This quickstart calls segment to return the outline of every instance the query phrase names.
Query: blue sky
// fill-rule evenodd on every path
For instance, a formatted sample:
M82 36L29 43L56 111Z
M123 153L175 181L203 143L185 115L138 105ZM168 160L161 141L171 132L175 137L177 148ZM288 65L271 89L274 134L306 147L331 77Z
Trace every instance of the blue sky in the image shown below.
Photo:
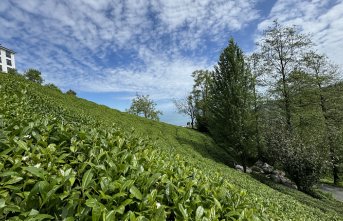
M131 100L136 93L147 94L157 103L157 108L163 112L162 121L178 125L186 125L187 117L178 114L171 100L183 98L191 89L193 82L190 74L197 69L212 69L218 59L220 52L227 44L229 38L233 36L245 53L252 53L255 49L255 44L263 30L275 19L285 25L297 25L305 33L310 33L318 51L327 54L332 61L343 67L343 0L253 0L249 1L229 0L75 0L0 0L0 44L17 51L16 60L17 69L22 72L30 68L39 69L42 73L46 83L54 83L63 90L74 89L80 97L123 111L129 107Z

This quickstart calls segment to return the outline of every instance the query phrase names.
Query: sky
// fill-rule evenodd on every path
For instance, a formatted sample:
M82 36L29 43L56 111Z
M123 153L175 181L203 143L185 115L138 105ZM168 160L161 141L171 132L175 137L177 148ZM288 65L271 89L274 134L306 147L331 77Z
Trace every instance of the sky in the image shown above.
M0 0L0 44L16 52L16 67L21 73L30 68L41 70L45 83L53 83L64 91L71 89L77 92L79 97L123 111L129 108L131 101L137 93L150 96L157 104L156 108L162 111L161 121L177 125L185 125L188 120L187 116L178 114L172 100L184 98L192 89L193 81L191 74L194 70L205 69L212 70L217 61L222 50L227 46L229 38L233 37L244 52L248 54L256 50L256 43L264 30L276 19L283 25L297 25L301 32L310 34L318 52L324 53L336 64L343 67L343 0L253 0L247 1L233 0L61 0Z

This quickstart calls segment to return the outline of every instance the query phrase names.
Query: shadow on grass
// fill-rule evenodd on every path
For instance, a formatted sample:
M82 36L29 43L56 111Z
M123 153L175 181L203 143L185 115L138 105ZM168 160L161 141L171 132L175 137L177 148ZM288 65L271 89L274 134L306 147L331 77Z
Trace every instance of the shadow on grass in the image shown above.
M180 145L185 145L190 146L202 156L202 157L211 159L217 162L219 162L229 166L233 166L234 165L234 161L232 157L221 148L215 144L215 142L211 139L209 139L208 135L204 134L200 134L196 137L198 138L192 137L189 133L189 136L180 136L176 133L176 138ZM191 131L194 129L187 129Z

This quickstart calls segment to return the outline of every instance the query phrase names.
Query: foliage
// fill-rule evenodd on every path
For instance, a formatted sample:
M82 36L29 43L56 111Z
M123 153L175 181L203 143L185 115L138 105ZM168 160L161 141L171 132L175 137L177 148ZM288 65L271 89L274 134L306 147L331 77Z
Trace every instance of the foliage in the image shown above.
M196 127L199 131L204 132L208 132L208 105L210 90L210 85L212 74L210 71L206 70L197 70L192 73L192 76L194 80L194 83L192 93L191 91L192 98L195 104L195 109Z
M58 91L61 92L61 91L55 84L51 83L44 85L47 87ZM75 94L76 96L76 93Z
M299 190L308 193L312 194L312 187L319 181L321 173L323 169L323 162L324 158L321 153L316 146L314 147L307 145L303 144L299 138L294 138L290 141L290 145L284 153L283 162L282 161L283 167L289 176L296 184Z
M320 106L321 114L324 120L325 141L328 145L328 149L330 161L330 165L335 184L337 185L340 181L339 172L339 164L343 162L343 149L342 142L343 138L342 129L342 122L343 111L341 89L338 84L333 85L338 82L338 67L329 62L328 58L324 55L320 55L312 51L307 53L304 59L307 68L306 69L312 79L313 87L317 93L318 100L317 104ZM325 89L325 87L330 87L330 89Z
M42 84L44 80L43 79L41 75L41 72L35 69L29 69L25 72L24 77L27 79L33 82L40 84Z
M333 85L337 83L337 67L331 64L324 55L319 55L311 50L311 39L306 35L301 34L295 27L285 27L275 21L273 26L266 29L259 45L259 51L256 55L258 64L256 73L264 73L265 78L269 79L269 97L265 96L265 100L258 114L262 123L257 129L262 132L262 142L264 142L264 155L259 154L259 157L266 159L284 168L303 191L310 192L311 187L318 181L321 173L328 163L337 183L339 179L339 160L342 155L340 142L343 131L340 122L343 115L342 108L341 96Z
M162 112L158 110L156 110L156 103L148 97L150 96L148 95L141 95L137 94L135 98L132 101L132 103L130 107L127 111L128 113L133 114L138 116L142 116L145 118L154 120L159 121L159 115L162 115Z
M195 131L169 125L126 114L85 100L64 95L55 90L32 83L15 76L0 74L0 103L0 128L0 219L9 220L46 220L51 219L64 220L104 220L342 220L335 211L322 211L269 188L248 176L231 169L223 164L229 156L214 144L209 137Z
M191 120L190 124L192 129L194 129L194 123L196 115L196 106L194 98L192 94L191 94L187 96L187 98L180 100L175 100L173 101L179 113L184 114L189 116Z
M70 89L66 92L67 95L76 96L77 94L74 90Z
M298 30L294 27L284 27L275 20L273 25L264 31L264 35L259 44L260 50L259 54L265 74L275 79L275 82L270 82L274 91L274 96L282 100L282 108L284 113L286 124L289 130L291 129L291 98L289 92L288 76L299 66L304 51L311 45L311 40L305 35L300 34Z
M224 49L221 55L217 66L213 75L213 80L210 87L209 124L210 131L214 138L220 142L229 151L237 155L245 170L247 165L247 160L254 155L254 150L256 147L254 125L252 125L252 112L251 108L252 104L252 76L245 63L243 53L236 44L233 39L230 39L228 47Z
M19 74L17 70L17 69L12 68L8 68L7 72L8 74L19 75Z

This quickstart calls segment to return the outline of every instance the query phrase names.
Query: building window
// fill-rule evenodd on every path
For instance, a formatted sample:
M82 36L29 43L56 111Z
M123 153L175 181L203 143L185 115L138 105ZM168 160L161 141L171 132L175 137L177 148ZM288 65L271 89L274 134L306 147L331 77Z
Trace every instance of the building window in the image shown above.
M1 64L0 66L0 72L2 72L3 71L2 66Z
M12 66L12 64L11 60L7 59L7 64L8 66Z
M6 56L7 58L11 58L11 52L10 51L6 51Z
M1 56L0 57L0 63L2 63Z

